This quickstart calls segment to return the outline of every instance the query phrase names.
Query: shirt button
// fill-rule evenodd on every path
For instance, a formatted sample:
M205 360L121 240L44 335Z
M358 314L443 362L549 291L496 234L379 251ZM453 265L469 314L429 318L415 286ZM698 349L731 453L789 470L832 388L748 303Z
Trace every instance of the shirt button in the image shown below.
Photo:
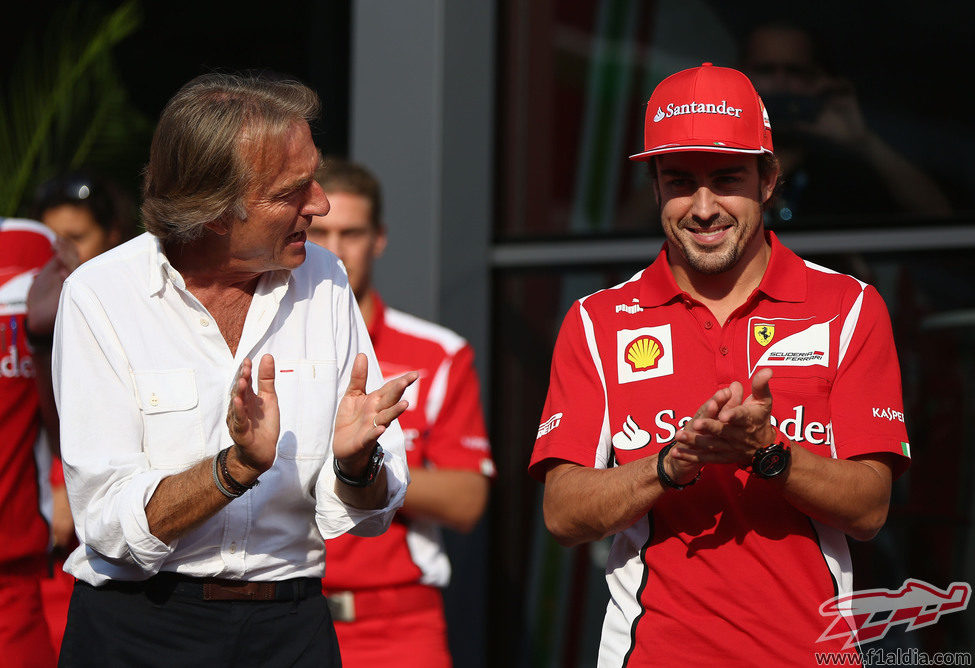
M712 321L709 320L704 323L705 330L706 329L710 329L714 326L713 325Z
M210 323L210 321L206 318L200 318L199 323L200 321L200 325L204 327L208 327Z
M721 346L719 350L719 352L723 355L727 355L728 353L728 348L725 346Z
M236 547L236 542L232 542L229 550L232 554L236 552L237 546Z
M150 405L154 407L159 405L159 401L158 396L154 393L153 393L149 401Z

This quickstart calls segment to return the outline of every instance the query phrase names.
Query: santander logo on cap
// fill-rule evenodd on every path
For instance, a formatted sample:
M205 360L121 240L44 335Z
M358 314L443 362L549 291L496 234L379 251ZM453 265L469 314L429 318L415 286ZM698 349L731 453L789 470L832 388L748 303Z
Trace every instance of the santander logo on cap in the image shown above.
M717 114L733 116L737 118L741 117L742 109L728 105L726 101L722 100L719 104L692 102L688 104L677 104L671 103L667 105L667 110L665 113L659 106L654 117L654 122L659 122L665 118L679 115L697 113Z
M773 151L769 117L760 98L748 78L739 71L704 63L699 67L681 71L663 80L655 89L648 103L645 126L645 151L629 156L631 160L648 160L656 154L679 151L703 151L756 154Z

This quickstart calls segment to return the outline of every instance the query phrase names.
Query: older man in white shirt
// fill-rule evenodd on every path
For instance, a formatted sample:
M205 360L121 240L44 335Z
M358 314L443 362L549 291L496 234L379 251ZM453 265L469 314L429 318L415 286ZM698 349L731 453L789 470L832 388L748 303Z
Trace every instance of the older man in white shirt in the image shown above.
M344 269L332 254L304 243L312 215L325 215L329 203L313 177L320 160L307 123L318 113L318 97L302 84L228 75L204 75L185 85L166 107L156 131L146 175L143 215L148 232L80 267L64 284L55 334L54 379L61 418L65 475L80 544L64 567L77 578L61 655L61 665L340 665L334 632L320 588L324 562L323 537L381 534L402 502L408 480L401 433L395 419L407 406L400 395L416 374L408 374L384 384Z

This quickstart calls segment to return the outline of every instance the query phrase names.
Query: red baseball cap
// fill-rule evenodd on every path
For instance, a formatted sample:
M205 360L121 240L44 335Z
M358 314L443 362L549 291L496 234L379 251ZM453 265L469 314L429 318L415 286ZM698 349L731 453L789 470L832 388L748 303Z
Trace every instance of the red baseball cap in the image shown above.
M714 66L706 62L699 67L683 70L664 79L653 92L648 103L645 125L645 150L629 157L635 161L646 161L656 154L683 151L701 151L756 154L773 152L770 123L765 107L750 81L744 74L734 69Z

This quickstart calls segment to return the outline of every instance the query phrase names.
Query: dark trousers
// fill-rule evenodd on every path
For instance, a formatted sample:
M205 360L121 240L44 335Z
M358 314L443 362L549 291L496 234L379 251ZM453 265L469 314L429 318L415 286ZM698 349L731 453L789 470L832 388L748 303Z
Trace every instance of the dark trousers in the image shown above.
M341 663L335 632L325 599L313 581L291 600L255 601L204 600L202 583L163 575L144 583L120 583L97 588L79 581L73 590L59 662L60 667L93 667L138 666L166 668L188 666L275 667L279 666L340 667Z

